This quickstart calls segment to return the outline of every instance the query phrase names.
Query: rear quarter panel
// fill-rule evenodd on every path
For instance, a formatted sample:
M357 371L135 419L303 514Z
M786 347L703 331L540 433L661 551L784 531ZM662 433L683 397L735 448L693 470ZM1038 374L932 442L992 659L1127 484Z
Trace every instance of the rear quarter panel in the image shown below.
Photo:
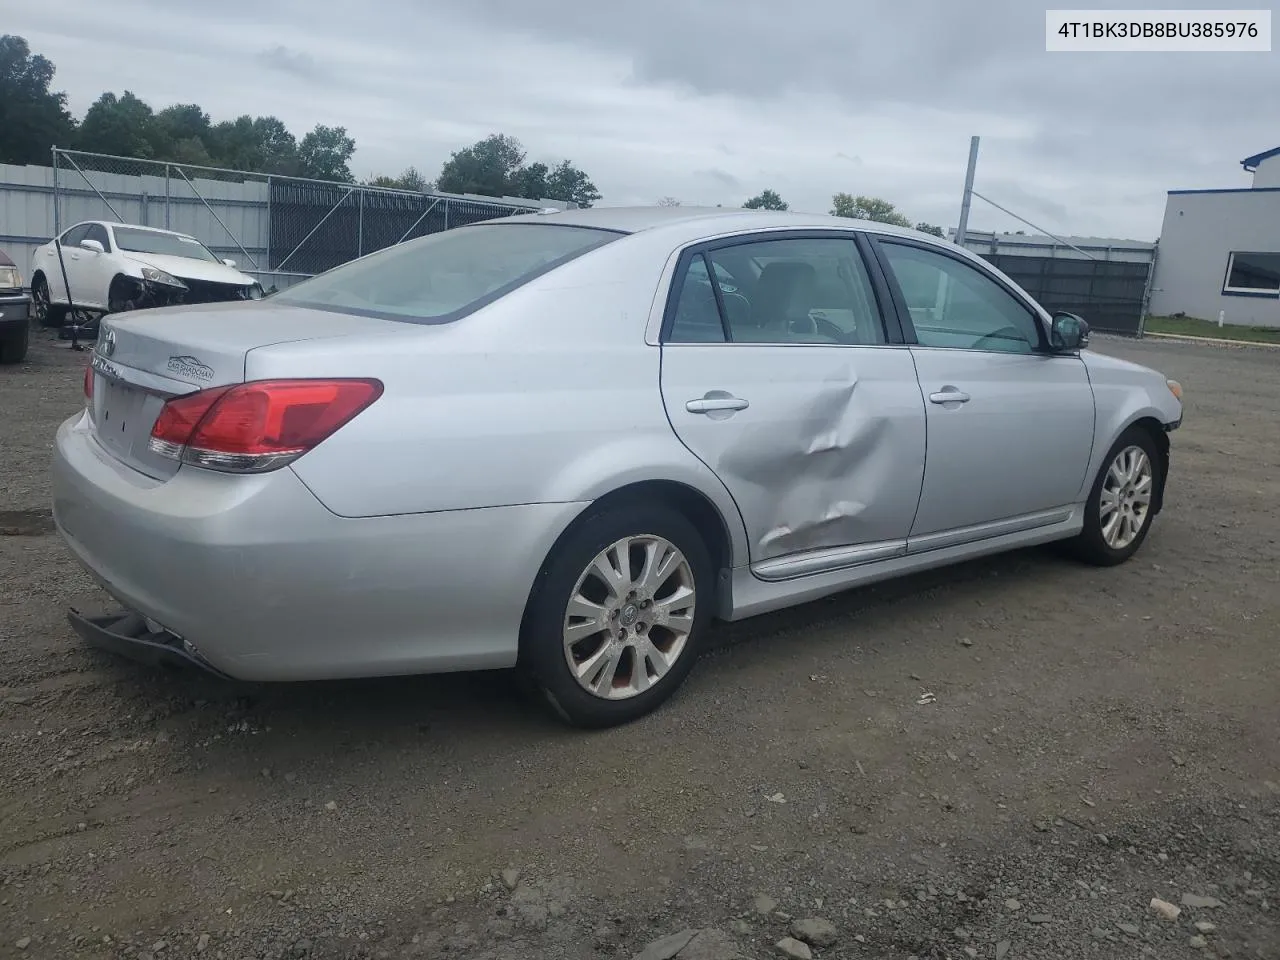
M248 354L246 378L289 376L374 376L384 381L386 392L374 405L292 466L325 507L343 517L366 517L537 503L589 502L625 485L650 480L672 480L701 492L718 509L731 533L735 557L745 556L745 536L736 507L720 480L678 441L669 424L659 391L660 349L645 343L645 327L659 291L658 279L671 247L628 237L590 253L466 318L443 326L399 324L405 332L392 338L351 338L263 347Z

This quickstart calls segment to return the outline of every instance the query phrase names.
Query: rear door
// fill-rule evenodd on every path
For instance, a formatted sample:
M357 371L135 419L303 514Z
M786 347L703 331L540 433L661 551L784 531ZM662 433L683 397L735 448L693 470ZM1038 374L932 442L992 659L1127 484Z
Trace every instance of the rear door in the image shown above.
M680 440L721 478L739 507L748 534L753 572L773 580L902 554L923 481L924 411L909 350L892 340L880 310L888 290L868 273L857 239L850 233L762 233L687 249L677 267L663 328L661 387L668 416Z
M1083 487L1094 436L1094 399L1084 362L1079 356L1049 353L1045 328L1028 302L992 272L935 245L881 236L876 241L906 328L927 413L927 461L919 508L911 533L911 551L939 548L1066 520Z

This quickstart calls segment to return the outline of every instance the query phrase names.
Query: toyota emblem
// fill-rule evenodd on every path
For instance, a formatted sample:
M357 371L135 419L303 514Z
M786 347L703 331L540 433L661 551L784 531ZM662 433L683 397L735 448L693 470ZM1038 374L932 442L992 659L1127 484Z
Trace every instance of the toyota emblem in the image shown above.
M116 345L116 334L114 330L108 330L103 339L101 346L101 353L105 356L111 356L114 352Z

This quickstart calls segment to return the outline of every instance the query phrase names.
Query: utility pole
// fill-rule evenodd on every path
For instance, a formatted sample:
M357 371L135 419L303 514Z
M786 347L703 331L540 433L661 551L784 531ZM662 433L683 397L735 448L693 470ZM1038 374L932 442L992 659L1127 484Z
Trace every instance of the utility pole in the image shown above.
M957 245L964 246L965 242L969 214L980 138L976 136L971 136L970 148L959 222L954 240Z

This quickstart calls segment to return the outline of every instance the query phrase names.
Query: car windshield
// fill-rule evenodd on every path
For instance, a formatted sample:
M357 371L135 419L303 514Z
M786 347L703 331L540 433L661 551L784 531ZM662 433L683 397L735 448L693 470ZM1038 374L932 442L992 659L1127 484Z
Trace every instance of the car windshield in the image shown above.
M181 257L210 262L221 262L216 256L197 240L172 234L124 227L114 227L115 244L121 251L142 253L155 255Z
M540 275L618 237L618 233L583 227L528 222L511 224L485 224L460 227L399 244L292 286L273 299L321 309L413 322L440 323L459 318L504 295Z

